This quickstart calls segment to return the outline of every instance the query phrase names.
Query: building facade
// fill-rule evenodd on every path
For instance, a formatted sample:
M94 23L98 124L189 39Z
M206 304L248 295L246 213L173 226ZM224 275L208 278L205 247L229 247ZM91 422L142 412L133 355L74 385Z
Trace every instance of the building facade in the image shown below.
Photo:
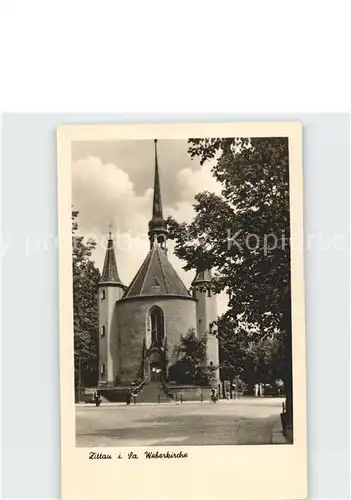
M128 385L142 380L159 381L167 379L170 367L174 361L173 356L174 347L179 344L181 337L193 330L198 337L208 335L206 365L217 367L219 362L218 339L211 333L212 323L217 319L216 297L211 288L212 274L208 269L198 271L192 283L191 291L187 289L169 261L167 255L167 224L163 217L157 150L157 144L155 140L155 166L152 217L149 223L148 232L150 249L143 262L129 286L125 286L119 278L112 236L109 236L103 270L98 292L99 308L99 385L111 387L121 384ZM216 377L219 382L219 370L217 369Z

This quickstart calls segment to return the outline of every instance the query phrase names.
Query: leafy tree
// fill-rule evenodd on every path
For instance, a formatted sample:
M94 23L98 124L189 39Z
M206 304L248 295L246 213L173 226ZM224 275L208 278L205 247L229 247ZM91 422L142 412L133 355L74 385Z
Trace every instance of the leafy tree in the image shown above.
M220 196L204 191L195 197L195 219L189 224L181 223L169 218L170 235L175 241L175 254L186 262L185 270L195 269L200 266L211 267L216 271L214 283L217 292L225 291L229 294L228 310L221 320L221 327L226 329L222 341L222 346L226 343L229 351L239 346L239 357L249 365L256 357L264 364L260 344L263 338L276 338L274 363L285 384L287 399L287 411L292 417L292 363L291 330L289 187L289 169L288 138L245 138L189 139L189 152L192 157L199 157L201 164L211 159L214 163L212 169L214 177L221 183L222 191ZM241 332L239 337L231 338L230 329L233 334L242 328L249 333L249 342L246 346ZM232 356L225 360L227 367L235 368L235 349Z
M248 360L248 343L246 331L239 329L235 330L233 326L230 318L218 318L218 331L220 367L220 375L222 380L229 380L232 384L235 378L240 376L246 381L245 373L249 371L247 366Z
M85 241L83 236L78 236L77 211L72 211L73 277L74 350L75 354L75 388L77 391L78 385L96 385L98 380L98 305L97 288L100 277L100 274L91 258L93 252L97 244L92 240Z
M173 365L171 365L169 372L169 379L181 384L207 385L213 383L214 377L215 367L207 367L205 364L206 357L207 337L197 338L193 329L184 336L181 336L179 344L174 347L173 354L175 361Z
M257 334L251 332L244 328L240 327L235 328L229 316L218 318L218 333L220 353L220 365L221 377L222 381L229 380L232 386L233 382L240 380L246 383L251 390L255 383L265 382L266 383L274 383L279 375L279 366L277 362L280 343L278 336L257 338Z

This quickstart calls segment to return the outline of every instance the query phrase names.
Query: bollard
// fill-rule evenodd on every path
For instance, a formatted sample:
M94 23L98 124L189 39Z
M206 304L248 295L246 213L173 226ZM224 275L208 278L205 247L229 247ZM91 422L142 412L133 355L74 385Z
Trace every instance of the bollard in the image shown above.
M160 393L158 396L158 403L160 403Z
M201 393L201 404L203 401L203 393Z
M134 404L136 404L136 397L134 394L133 397Z
M181 404L183 401L182 392L180 395Z

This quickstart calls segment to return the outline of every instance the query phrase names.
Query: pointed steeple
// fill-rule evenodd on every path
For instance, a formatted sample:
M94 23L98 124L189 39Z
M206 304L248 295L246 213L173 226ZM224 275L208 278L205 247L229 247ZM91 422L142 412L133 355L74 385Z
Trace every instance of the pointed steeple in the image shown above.
M159 218L163 219L162 203L160 186L159 173L158 161L157 152L157 141L155 138L154 142L155 154L155 167L154 182L153 205L153 218Z
M119 277L117 267L112 235L110 230L107 248L105 258L101 279L99 285L105 284L113 286L119 286L124 287Z
M163 215L161 193L159 174L158 160L157 155L157 140L154 141L155 153L155 161L154 184L153 202L152 213L152 218L149 223L149 231L148 233L150 241L150 248L153 244L156 240L164 250L166 248L166 242L168 233L166 221L163 219Z

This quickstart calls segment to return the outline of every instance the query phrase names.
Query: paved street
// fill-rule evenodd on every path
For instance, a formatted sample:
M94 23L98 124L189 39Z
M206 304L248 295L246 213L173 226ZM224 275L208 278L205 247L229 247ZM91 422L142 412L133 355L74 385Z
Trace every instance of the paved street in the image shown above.
M128 406L123 404L106 404L98 408L91 405L76 405L76 418L77 446L93 447L108 446L154 446L183 445L187 446L198 445L239 445L276 444L273 438L279 426L282 400L278 398L243 398L239 400L220 401L216 404L204 403L177 403L133 405Z

